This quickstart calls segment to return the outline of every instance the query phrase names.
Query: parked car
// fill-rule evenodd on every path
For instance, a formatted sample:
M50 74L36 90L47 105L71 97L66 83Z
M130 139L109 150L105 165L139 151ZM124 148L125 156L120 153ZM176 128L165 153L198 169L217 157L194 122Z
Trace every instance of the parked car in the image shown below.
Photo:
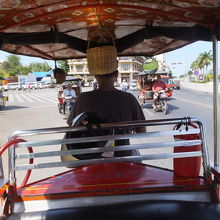
M37 82L29 82L31 83L26 83L22 85L22 89L24 90L28 89L28 85L30 85L30 89L38 89L39 88Z
M22 89L22 85L19 83L9 83L3 86L4 87L4 91L13 90L21 90Z
M173 88L179 90L180 88L180 80L175 80L174 78L173 83Z
M129 88L131 91L134 91L138 89L137 82L137 80L131 80Z
M46 85L42 82L37 82L38 89L42 89L46 88Z
M30 84L30 89L38 89L38 85L37 82L32 82L28 83Z

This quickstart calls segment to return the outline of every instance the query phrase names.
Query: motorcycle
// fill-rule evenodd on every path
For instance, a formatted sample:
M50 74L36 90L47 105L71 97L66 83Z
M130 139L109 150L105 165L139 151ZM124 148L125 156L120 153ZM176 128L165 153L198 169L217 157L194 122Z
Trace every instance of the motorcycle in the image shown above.
M168 108L167 99L168 95L167 95L165 90L161 90L156 93L158 93L158 97L156 101L156 106L154 110L155 110L155 112L161 111L165 114L169 113L168 112Z
M65 113L63 112L66 118L68 118L72 110L73 106L73 97L71 96L66 96L64 97L65 107Z

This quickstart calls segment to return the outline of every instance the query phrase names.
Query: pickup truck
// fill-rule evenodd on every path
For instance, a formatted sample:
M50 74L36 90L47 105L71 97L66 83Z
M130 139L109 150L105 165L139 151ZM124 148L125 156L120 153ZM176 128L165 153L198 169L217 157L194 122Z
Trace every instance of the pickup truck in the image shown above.
M179 90L180 88L180 80L173 80L173 89L175 89Z

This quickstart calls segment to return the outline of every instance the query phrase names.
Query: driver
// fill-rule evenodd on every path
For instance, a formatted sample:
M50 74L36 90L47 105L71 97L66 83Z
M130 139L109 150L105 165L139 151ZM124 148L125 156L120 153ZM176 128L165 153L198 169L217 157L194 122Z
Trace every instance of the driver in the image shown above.
M157 80L153 83L152 87L153 93L154 91L153 100L153 109L157 108L156 107L156 101L158 97L159 92L158 94L158 92L162 90L166 90L166 86L164 82L161 80L161 76L159 75L157 75Z
M93 111L99 113L106 122L119 122L126 121L145 120L144 114L139 104L134 96L130 93L119 90L114 87L114 83L118 76L118 71L117 52L115 47L111 46L102 46L98 48L91 48L87 50L87 57L88 67L90 74L94 75L97 81L98 85L98 89L96 90L81 93L78 97L71 113L67 121L68 124L71 125L74 118L81 113L89 111ZM132 155L132 151L118 151L120 152L115 152L115 156L127 156ZM146 127L139 127L135 129L137 133L145 132Z
M71 95L72 99L72 102L75 102L76 98L76 94L74 90L75 89L73 89L71 84L68 84L67 87L68 88L64 90L63 93L64 100L63 105L63 111L65 115L65 110L66 102L65 97L69 96L70 97Z

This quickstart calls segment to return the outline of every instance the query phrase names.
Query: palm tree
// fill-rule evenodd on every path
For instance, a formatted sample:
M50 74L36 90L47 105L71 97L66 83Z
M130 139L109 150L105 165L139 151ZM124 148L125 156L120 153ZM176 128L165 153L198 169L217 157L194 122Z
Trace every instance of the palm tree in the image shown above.
M196 60L194 61L193 62L190 67L192 70L197 70L199 68L198 61Z
M210 64L211 66L211 63L213 59L212 54L211 56L211 51L207 52L202 53L201 57L202 61L203 68L204 66L206 69L206 75L207 73L207 69Z
M206 75L207 73L207 69L209 65L210 65L213 58L211 54L211 51L207 52L201 53L200 54L195 61L191 64L190 68L193 70L197 70L197 69L201 70L201 71L203 74L204 76L204 66L206 70Z

